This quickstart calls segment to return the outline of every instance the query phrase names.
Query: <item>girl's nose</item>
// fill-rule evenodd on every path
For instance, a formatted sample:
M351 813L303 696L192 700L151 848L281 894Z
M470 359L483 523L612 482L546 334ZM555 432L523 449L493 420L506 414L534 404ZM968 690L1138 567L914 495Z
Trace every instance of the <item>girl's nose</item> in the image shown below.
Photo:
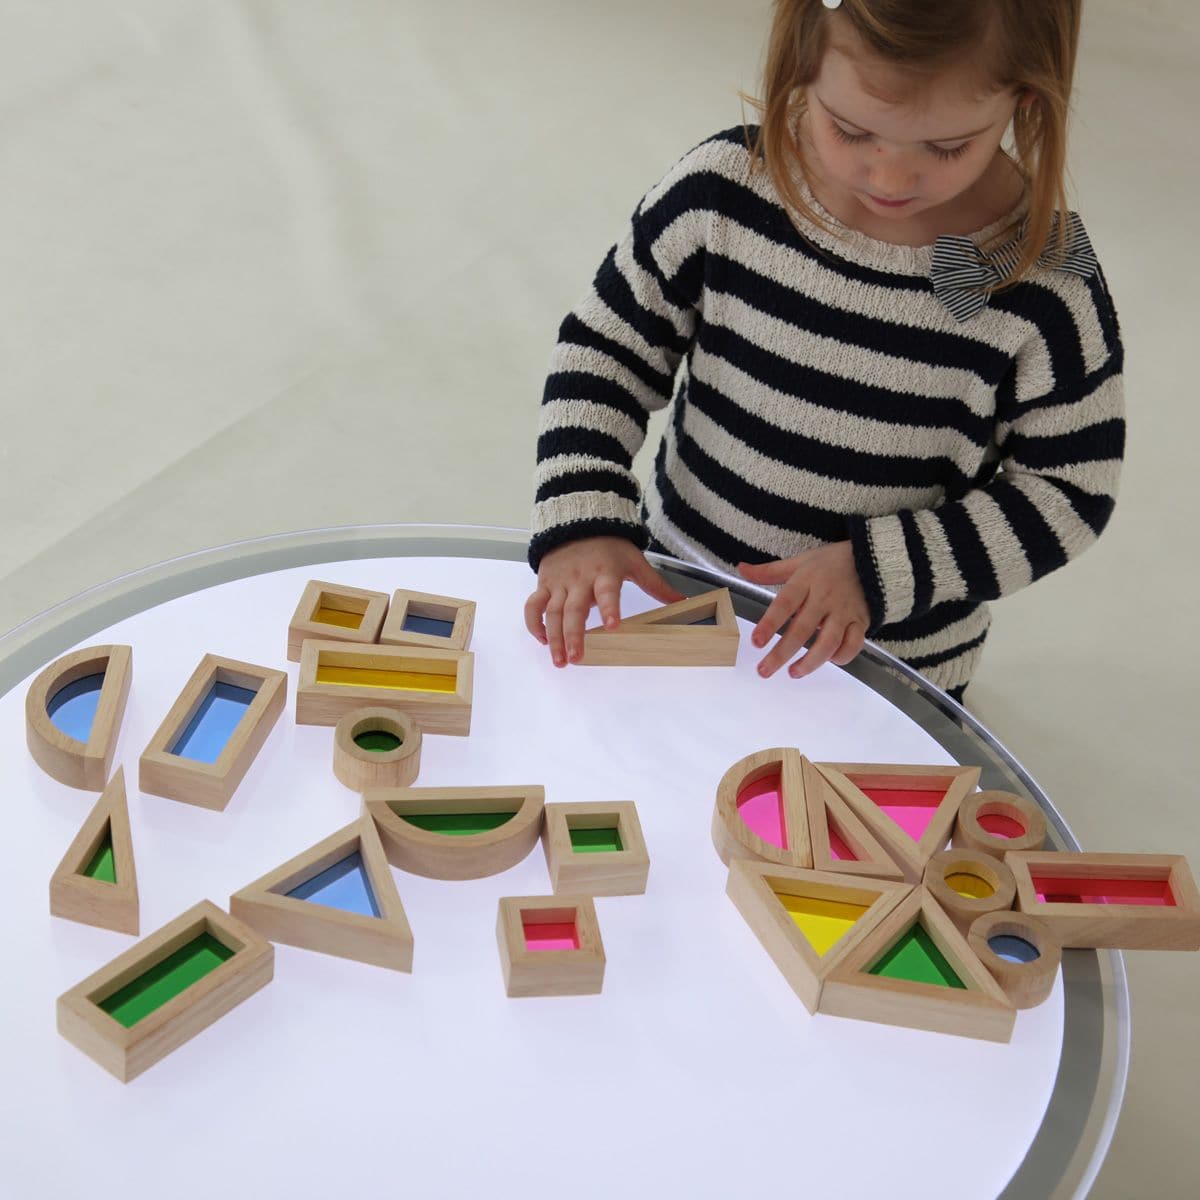
M869 183L873 193L884 199L906 199L914 193L916 181L916 173L904 156L884 152L872 157L869 167Z

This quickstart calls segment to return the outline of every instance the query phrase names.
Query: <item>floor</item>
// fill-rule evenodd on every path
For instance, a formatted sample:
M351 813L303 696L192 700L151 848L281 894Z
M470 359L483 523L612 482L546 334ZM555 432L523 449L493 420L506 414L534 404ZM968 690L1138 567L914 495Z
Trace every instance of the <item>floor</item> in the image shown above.
M536 411L556 324L582 291L640 194L691 144L741 119L738 89L755 89L769 4L690 0L612 0L602 5L357 0L337 6L306 0L79 0L60 6L16 5L0 55L0 227L5 231L0 333L6 381L0 437L0 630L115 574L194 549L276 531L341 524L427 521L526 526ZM998 605L993 636L969 703L1053 796L1086 848L1183 852L1200 868L1200 830L1189 746L1198 716L1196 638L1176 636L1200 578L1192 459L1200 418L1183 366L1196 323L1197 244L1183 232L1200 188L1194 113L1200 109L1200 15L1190 0L1088 0L1071 164L1076 193L1120 308L1128 356L1129 452L1120 505L1105 538L1071 568ZM1093 1195L1105 1199L1193 1197L1200 1174L1200 1141L1193 1136L1200 959L1148 952L1127 957L1133 1000L1133 1064L1121 1124Z

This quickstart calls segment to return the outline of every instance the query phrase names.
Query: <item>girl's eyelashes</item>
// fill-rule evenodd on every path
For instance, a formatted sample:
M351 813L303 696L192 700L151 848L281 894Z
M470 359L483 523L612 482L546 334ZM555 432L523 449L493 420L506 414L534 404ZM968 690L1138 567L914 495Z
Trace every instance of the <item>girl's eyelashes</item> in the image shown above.
M946 149L931 143L927 144L928 148L940 159L944 161L952 161L964 155L972 145L971 141L967 141L954 148ZM830 128L836 139L845 144L859 144L868 140L872 135L866 133L852 134L835 122L830 122Z

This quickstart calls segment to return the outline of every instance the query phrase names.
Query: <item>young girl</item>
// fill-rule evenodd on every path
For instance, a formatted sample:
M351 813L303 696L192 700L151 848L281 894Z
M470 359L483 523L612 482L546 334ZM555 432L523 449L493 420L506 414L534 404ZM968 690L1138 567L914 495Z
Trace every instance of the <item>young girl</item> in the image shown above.
M602 264L590 293L562 324L541 411L531 563L539 575L525 621L560 666L581 656L584 624L594 604L608 628L617 624L620 585L629 578L662 602L677 597L641 553L647 546L779 590L752 635L761 648L788 623L758 669L803 677L827 661L849 663L868 636L959 697L978 663L990 620L987 604L1062 565L1096 540L1112 511L1123 449L1122 352L1115 309L1081 223L1064 202L1065 133L1082 0L776 0L759 126L722 132L687 153L637 207L630 230ZM673 409L643 501L630 468L652 412L673 401Z

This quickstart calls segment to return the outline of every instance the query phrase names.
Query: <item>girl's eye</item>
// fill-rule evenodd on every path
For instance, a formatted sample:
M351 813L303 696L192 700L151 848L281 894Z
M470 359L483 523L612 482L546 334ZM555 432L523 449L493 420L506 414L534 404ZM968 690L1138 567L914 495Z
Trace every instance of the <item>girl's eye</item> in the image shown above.
M947 161L957 159L967 152L971 144L969 141L951 149L946 149L930 144L930 148L938 158Z
M872 135L866 134L852 134L848 132L839 125L831 121L830 127L835 137L840 141L846 144L855 144L860 143L868 139Z

